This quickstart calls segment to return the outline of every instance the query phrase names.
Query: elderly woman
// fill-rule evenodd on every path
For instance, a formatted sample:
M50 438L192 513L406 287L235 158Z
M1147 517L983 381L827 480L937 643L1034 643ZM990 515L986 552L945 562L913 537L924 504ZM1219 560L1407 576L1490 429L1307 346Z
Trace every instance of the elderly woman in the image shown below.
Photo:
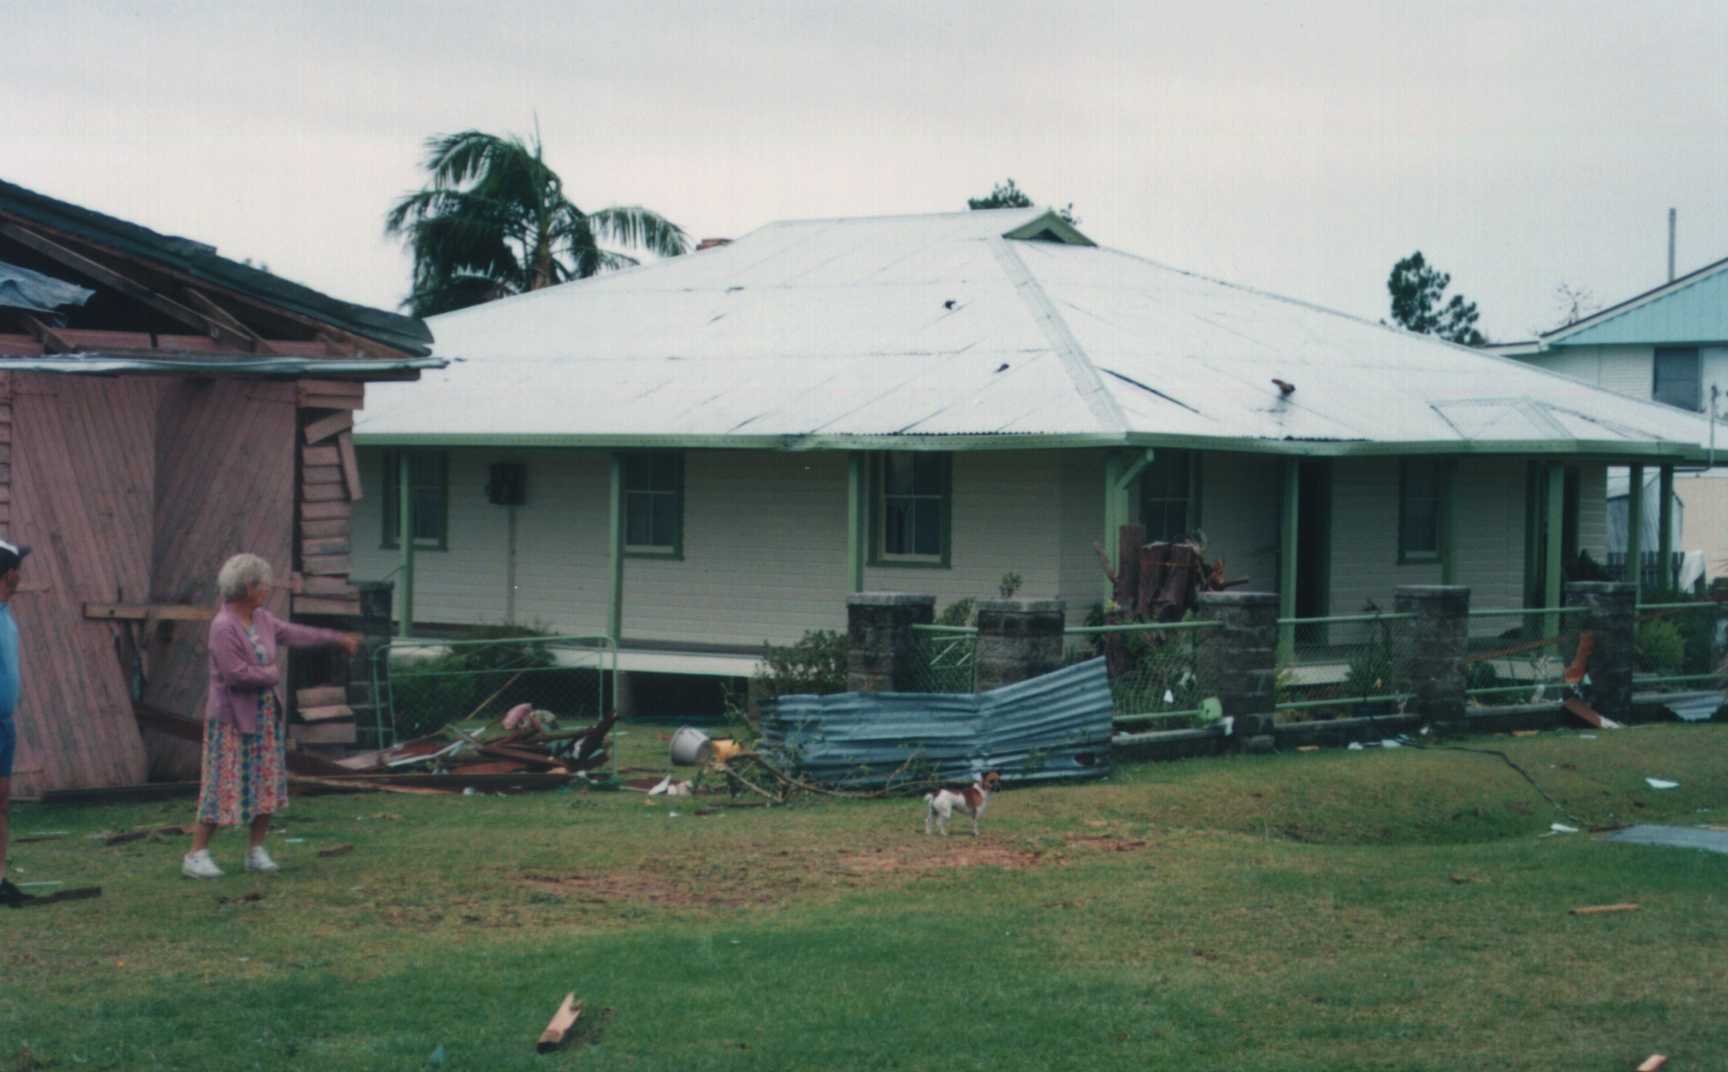
M263 846L272 814L287 807L284 708L277 654L279 647L340 646L351 655L358 649L359 636L297 625L278 619L263 608L274 584L270 565L255 554L236 554L219 570L218 586L224 605L211 624L208 642L210 669L200 794L192 850L183 859L182 874L195 878L221 877L207 847L217 827L247 824L251 835L245 870L269 873L279 870Z

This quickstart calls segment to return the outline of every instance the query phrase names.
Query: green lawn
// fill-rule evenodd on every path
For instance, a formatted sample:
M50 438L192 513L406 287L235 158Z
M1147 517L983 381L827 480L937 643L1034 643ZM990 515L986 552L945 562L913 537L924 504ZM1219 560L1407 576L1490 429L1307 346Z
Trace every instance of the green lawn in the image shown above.
M1514 771L1488 755L1395 749L1122 766L1103 783L1009 791L996 798L982 838L924 839L917 801L815 801L771 809L700 799L649 803L640 794L567 792L513 797L326 796L294 800L274 844L284 872L267 880L241 875L235 835L215 845L230 878L198 884L177 876L182 840L100 847L89 833L188 820L190 803L100 807L15 807L14 831L68 830L68 838L15 847L15 878L103 884L103 899L0 915L0 1068L95 1069L992 1069L1416 1069L1629 1070L1654 1051L1669 1054L1671 1072L1728 1067L1728 855L1608 844L1586 834L1539 838L1559 815ZM1728 725L1470 741L1508 752L1570 813L1589 825L1649 821L1728 824ZM532 1044L564 992L586 999L585 1032L563 1053L537 1057ZM1570 907L1635 900L1638 912L1577 918ZM659 755L652 728L636 729L632 752ZM1678 791L1649 790L1646 774L1680 781ZM356 851L324 859L316 851L341 842Z

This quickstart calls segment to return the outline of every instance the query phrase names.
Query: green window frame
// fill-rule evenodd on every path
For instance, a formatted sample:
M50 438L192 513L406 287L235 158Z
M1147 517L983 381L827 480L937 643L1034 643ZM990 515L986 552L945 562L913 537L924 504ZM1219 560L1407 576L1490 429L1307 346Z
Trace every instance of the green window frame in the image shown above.
M683 453L678 451L634 451L622 453L623 485L624 552L628 557L679 559L683 557L685 479Z
M1397 544L1399 564L1440 562L1442 556L1441 538L1447 482L1450 478L1450 468L1443 458L1407 458L1400 461Z
M952 456L946 452L889 452L872 455L870 471L871 503L871 566L926 568L947 568L951 565L952 493Z
M1182 542L1199 529L1200 523L1200 455L1194 451L1159 448L1141 473L1139 479L1139 520L1145 529L1147 542Z
M413 449L407 451L414 516L414 547L418 550L448 550L448 454L443 450ZM383 472L381 549L399 549L400 501L399 479L402 450L388 449L383 452Z

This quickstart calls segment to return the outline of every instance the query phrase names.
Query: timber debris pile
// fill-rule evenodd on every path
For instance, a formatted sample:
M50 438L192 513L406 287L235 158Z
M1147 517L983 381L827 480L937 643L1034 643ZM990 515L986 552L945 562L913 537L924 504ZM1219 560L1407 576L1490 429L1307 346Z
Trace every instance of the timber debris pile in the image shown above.
M528 774L574 776L596 770L609 761L608 737L617 720L616 713L608 714L591 726L571 729L563 727L553 713L521 703L501 718L473 731L452 725L437 733L405 741L390 748L361 753L334 761L334 765L349 773L431 773L462 776Z

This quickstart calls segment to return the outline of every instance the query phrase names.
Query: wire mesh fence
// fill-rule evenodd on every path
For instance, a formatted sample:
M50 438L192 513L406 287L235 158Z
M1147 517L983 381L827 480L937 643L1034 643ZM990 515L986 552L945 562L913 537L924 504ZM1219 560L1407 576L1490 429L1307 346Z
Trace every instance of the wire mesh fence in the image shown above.
M610 691L616 671L616 650L611 640L603 636L512 636L472 640L395 640L374 650L371 670L378 722L375 732L380 747L432 733L454 722L495 719L521 702L552 713L562 723L594 722L611 708Z
M1281 636L1275 684L1275 710L1281 722L1394 713L1408 697L1408 682L1402 681L1401 654L1415 614L1376 612L1341 616L1279 619Z
M917 655L915 662L918 673L912 691L938 693L969 693L974 691L978 629L972 626L914 625L912 629Z
M1582 682L1590 654L1589 648L1580 649L1588 607L1543 608L1473 609L1468 614L1468 635L1465 660L1467 699L1483 707L1561 701L1569 688Z
M1639 691L1684 691L1710 688L1723 682L1728 650L1728 604L1711 601L1639 604L1637 610L1634 685Z
M1197 672L1198 652L1211 630L1221 625L1218 621L1191 620L1165 623L1134 623L1070 627L1064 631L1064 661L1070 664L1102 656L1109 668L1115 728L1120 731L1186 728L1204 722L1202 686Z

